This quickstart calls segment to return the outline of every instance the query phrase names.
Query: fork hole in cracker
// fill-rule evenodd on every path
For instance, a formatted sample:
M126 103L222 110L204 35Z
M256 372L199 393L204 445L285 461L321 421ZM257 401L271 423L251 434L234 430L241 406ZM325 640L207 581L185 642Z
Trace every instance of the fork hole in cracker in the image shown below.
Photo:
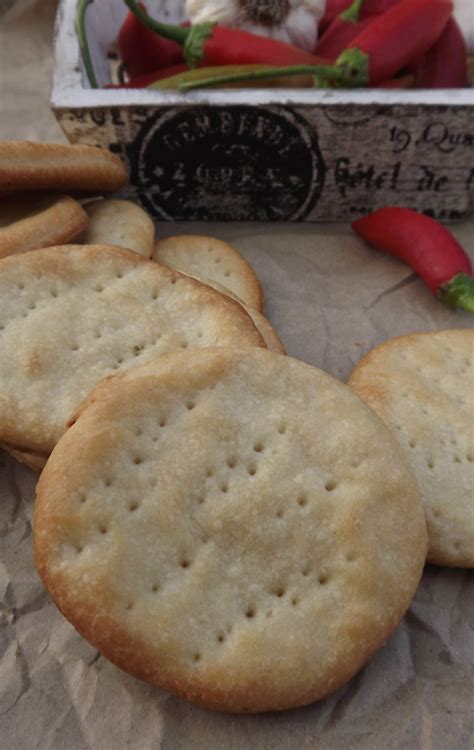
M282 586L278 586L274 590L273 589L271 593L278 598L282 598L285 595L286 591L284 587Z
M257 468L255 464L252 464L247 467L248 474L251 476L255 476L257 472Z
M160 588L158 584L157 583L153 583L151 587L151 591L152 593L156 593L159 592L159 588Z
M297 502L300 507L303 508L307 505L308 501L308 497L306 493L302 492L304 493L300 493L297 499Z
M327 492L331 492L335 490L337 487L337 482L334 480L328 480L325 485L325 489Z
M259 453L263 452L264 448L264 446L262 442L258 441L254 444L253 448L254 452Z
M299 603L299 598L295 595L293 595L291 599L291 603L294 607L298 605Z
M194 409L196 405L194 401L191 400L186 403L186 408L190 411Z
M227 493L229 488L227 483L226 482L222 482L220 486L221 492L225 494L226 493Z
M233 456L229 456L226 462L228 467L231 468L235 468L237 464L237 459Z
M326 585L328 582L328 575L324 573L323 573L319 575L318 580L319 584L322 586Z
M282 435L285 434L286 430L286 424L282 422L282 423L279 424L278 429L278 433Z
M310 564L306 564L303 568L302 571L302 575L305 577L309 576L309 573L310 575L312 569Z
M99 526L99 530L100 534L105 535L108 533L108 529L106 525L104 524L100 524Z
M135 500L136 501L131 501L128 506L128 508L129 512L133 513L134 512L139 508L139 502Z
M457 454L455 454L453 458L453 461L456 463L462 463L462 461L459 455Z
M245 612L246 619L252 619L255 617L256 611L254 607L252 606L248 606Z
M183 557L180 561L180 564L181 568L185 569L189 568L190 564L190 562L187 557Z

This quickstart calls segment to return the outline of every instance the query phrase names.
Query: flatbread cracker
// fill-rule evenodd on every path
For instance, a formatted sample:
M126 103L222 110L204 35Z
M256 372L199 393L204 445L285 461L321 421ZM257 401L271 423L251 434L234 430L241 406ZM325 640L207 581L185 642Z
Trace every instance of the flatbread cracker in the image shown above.
M63 432L68 417L89 391L107 374L123 370L180 348L225 345L265 346L263 340L249 317L237 303L194 280L141 258L135 253L110 247L66 245L8 257L0 261L0 441L22 451L48 455Z
M286 351L280 338L268 319L262 313L246 304L236 295L233 292L217 282L206 279L197 279L223 294L230 297L238 302L246 311L251 318L264 340L267 348L271 351L286 355Z
M87 204L85 208L89 218L89 225L81 240L84 244L106 244L131 250L148 259L153 255L155 239L155 227L153 221L143 209L133 202L122 200L105 199Z
M70 145L32 142L28 141L0 141L0 193L36 190L46 190L70 192L94 192L98 193L116 191L125 185L127 178L125 166L119 157L107 150L85 145Z
M46 464L48 457L33 453L29 453L22 451L20 451L6 444L0 444L0 448L6 451L18 461L34 471L41 472Z
M429 535L428 561L434 564L457 567L474 567L474 330L447 330L433 333L414 334L392 339L375 348L358 363L349 380L349 386L366 401L392 429L414 472L422 494Z
M174 353L102 383L53 452L39 480L35 516L35 557L39 574L61 611L94 646L123 670L206 707L233 712L279 710L309 703L330 693L349 680L387 639L408 607L422 572L426 551L426 528L417 485L390 431L345 385L307 364L260 349L221 348Z
M88 223L88 216L79 203L69 196L43 196L35 195L18 197L0 201L0 258L10 255L59 244L65 244L83 232Z
M153 259L159 263L195 277L215 281L231 290L235 294L245 303L262 312L264 303L263 291L253 270L244 258L230 245L223 241L212 237L193 235L180 235L159 240L156 244Z

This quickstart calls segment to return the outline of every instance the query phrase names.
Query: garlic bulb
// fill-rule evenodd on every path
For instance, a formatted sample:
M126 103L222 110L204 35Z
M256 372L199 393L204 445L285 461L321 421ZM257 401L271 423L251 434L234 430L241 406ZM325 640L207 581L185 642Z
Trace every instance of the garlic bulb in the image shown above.
M325 10L326 0L187 0L186 5L187 16L193 25L205 22L214 22L224 26L238 28L293 44L312 53L317 39L318 23Z

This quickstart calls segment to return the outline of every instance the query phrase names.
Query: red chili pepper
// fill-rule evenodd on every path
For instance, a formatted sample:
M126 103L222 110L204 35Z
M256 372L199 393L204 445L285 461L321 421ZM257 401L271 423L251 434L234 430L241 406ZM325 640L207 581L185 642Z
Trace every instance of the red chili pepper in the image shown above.
M326 4L325 11L320 21L319 26L320 32L324 32L336 17L346 10L351 5L351 0L326 0Z
M135 77L155 71L160 68L167 68L180 63L184 61L182 50L179 44L159 36L146 27L133 13L129 12L118 34L118 45L120 56L130 77ZM145 12L145 6L140 2L140 6Z
M161 69L134 78L123 84L110 84L105 86L104 88L112 88L116 89L129 88L144 88L159 81L182 73L189 70L188 66L184 63Z
M371 214L353 222L352 227L368 243L399 258L412 267L439 298L448 305L461 308L474 314L474 280L472 274L472 264L462 247L449 231L439 223L433 219L406 208L388 207L377 210Z
M320 22L319 27L322 34L325 31L335 18L345 11L350 7L352 0L327 0L325 12ZM365 0L360 13L360 18L363 19L386 12L391 7L401 0Z
M353 0L353 3L344 11L335 17L318 41L313 53L327 59L335 60L338 56L349 44L366 26L372 22L371 18L360 20L361 7L363 7L364 0Z
M443 31L454 8L450 0L401 0L398 4L379 16L350 43L349 47L339 57L336 64L345 70L345 82L349 85L359 85L375 84L382 80L389 79L419 56L431 48Z
M398 4L401 0L366 0L362 8L361 13L361 18L382 14L386 12L394 6Z
M415 76L411 74L407 74L393 79L378 83L376 86L369 88L380 88L394 90L403 90L413 88L415 83Z
M467 62L467 49L463 34L454 18L450 18L444 30L434 46L430 49L409 68L414 73L417 88L460 88L468 86Z
M321 62L315 56L287 43L247 32L206 23L186 28L162 23L149 16L135 0L123 0L131 11L145 25L155 33L182 45L185 60L191 68L199 64L204 66L246 64L265 64L278 66L303 65L315 65Z

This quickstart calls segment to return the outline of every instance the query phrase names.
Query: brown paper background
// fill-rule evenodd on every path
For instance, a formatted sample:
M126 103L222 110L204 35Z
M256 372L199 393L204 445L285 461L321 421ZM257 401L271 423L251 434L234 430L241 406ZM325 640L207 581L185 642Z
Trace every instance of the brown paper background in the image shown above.
M428 567L408 613L383 650L344 688L318 704L285 713L256 716L228 716L201 710L132 678L113 667L73 630L53 605L37 578L32 562L31 525L36 475L0 452L0 749L8 750L34 749L161 750L281 750L306 748L340 750L393 750L419 748L426 750L472 750L474 746L474 572ZM410 332L472 326L469 315L444 308L405 266L364 246L344 225L167 225L157 227L161 236L182 232L208 233L231 241L253 265L265 288L267 314L280 333L290 355L298 357L345 380L362 353L388 337ZM29 1L27 10L14 10L0 20L0 137L62 140L62 134L49 111L48 100L52 69L50 46L54 6L53 0ZM455 229L464 246L473 248L472 225L466 224Z

